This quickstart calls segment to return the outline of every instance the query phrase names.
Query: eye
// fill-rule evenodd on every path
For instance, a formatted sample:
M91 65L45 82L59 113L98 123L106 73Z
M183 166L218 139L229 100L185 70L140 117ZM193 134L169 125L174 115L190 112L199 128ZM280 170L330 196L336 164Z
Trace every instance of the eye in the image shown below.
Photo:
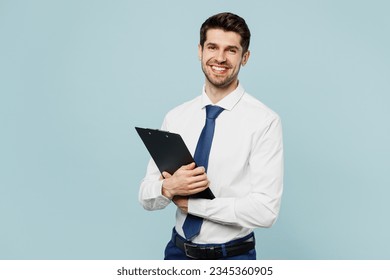
M212 51L216 50L216 47L212 45L209 45L208 48L208 50Z
M237 50L232 48L233 49L229 49L229 53L234 54L238 53L237 52Z

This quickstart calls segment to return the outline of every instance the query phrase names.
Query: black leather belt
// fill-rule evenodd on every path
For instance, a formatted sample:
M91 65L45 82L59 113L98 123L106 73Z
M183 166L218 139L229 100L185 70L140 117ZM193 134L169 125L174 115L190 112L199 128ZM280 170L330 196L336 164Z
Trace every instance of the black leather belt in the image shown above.
M172 242L179 248L184 251L187 257L194 259L210 260L214 259L218 259L227 257L231 257L247 253L249 251L255 248L255 241L253 233L252 233L246 237L240 239L236 242L234 241L223 244L207 245L195 244L184 239L177 234L177 233L172 235Z

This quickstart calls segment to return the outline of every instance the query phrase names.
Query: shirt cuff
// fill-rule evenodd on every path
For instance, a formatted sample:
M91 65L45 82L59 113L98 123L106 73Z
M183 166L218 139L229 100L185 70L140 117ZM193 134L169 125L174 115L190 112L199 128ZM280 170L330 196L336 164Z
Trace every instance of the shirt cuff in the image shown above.
M188 213L222 224L233 225L239 224L238 223L235 211L235 198L216 198L212 200L204 199L198 199L189 199L188 204Z
M158 180L160 181L153 182L149 189L147 197L144 198L144 203L153 209L161 209L166 207L166 206L170 204L171 200L166 197L162 194L162 180Z

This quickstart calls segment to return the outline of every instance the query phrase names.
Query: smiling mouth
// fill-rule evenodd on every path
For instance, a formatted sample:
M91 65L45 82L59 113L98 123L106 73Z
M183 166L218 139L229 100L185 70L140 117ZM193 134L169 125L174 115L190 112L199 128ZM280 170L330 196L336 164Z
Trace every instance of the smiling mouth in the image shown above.
M213 71L214 72L220 74L222 74L226 72L229 68L224 66L210 65L212 66L210 66Z

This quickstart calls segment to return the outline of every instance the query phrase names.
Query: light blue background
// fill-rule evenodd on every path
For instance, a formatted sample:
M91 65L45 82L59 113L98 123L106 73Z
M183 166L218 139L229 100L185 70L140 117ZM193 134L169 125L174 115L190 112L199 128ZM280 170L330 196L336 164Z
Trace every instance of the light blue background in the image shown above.
M138 187L144 173L149 156L134 130L134 125L159 128L166 112L173 107L200 94L203 78L197 58L198 29L208 16L221 11L231 11L244 17L252 30L251 58L239 76L247 91L279 113L283 120L285 148L285 189L280 217L272 229L257 229L259 258L268 259L390 259L390 226L388 217L390 212L389 146L390 94L390 22L388 1L307 0L289 1L119 1L30 1L0 0L0 259L160 259L174 222L174 207L170 206L164 211L146 212L138 203Z

